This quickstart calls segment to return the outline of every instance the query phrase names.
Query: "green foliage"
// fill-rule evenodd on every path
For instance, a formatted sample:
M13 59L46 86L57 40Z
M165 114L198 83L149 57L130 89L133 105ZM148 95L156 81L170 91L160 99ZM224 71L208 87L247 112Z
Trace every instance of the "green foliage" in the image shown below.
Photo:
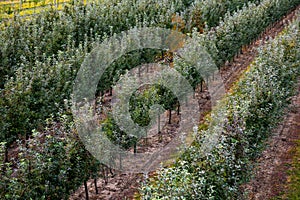
M129 106L130 106L129 110L132 118L134 122L141 126L148 126L150 122L150 114L149 112L152 105L154 105L159 98L159 94L158 94L156 89L153 85L153 87L149 86L150 87L146 87L141 91L137 90L131 97Z
M136 138L130 136L125 133L121 130L120 129L117 124L113 118L109 116L100 124L103 126L102 129L110 140L116 145L120 146L126 149L132 147L136 139Z
M143 185L144 189L144 194L143 199L194 199L188 195L192 193L192 188L188 185L192 183L193 178L187 167L187 163L184 161L180 161L176 167L169 168L158 172L158 177L161 179L156 179L155 182L157 190L155 191L148 185ZM174 174L178 174L175 177ZM175 190L174 189L174 188L179 188ZM168 186L166 187L163 186Z
M163 86L158 83L158 84L151 85L135 92L131 97L130 102L130 108L129 110L131 114L133 121L141 126L145 126L149 125L151 119L150 118L150 114L151 106L155 105L156 104L160 105L166 110L172 110L176 107L175 106L179 104L177 97L173 94L171 90Z

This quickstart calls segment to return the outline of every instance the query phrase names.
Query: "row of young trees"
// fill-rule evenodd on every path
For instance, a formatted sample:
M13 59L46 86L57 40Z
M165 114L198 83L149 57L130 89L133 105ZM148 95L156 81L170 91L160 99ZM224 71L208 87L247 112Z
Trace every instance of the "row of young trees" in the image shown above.
M150 2L134 1L124 1L122 2L110 2L104 8L93 5L68 7L61 13L54 11L40 14L37 18L28 22L16 19L1 32L1 95L1 128L1 157L5 160L1 164L1 185L0 190L1 197L8 199L36 198L43 199L49 199L67 198L71 191L88 178L96 176L100 166L85 150L72 126L72 120L68 117L51 119L50 124L43 121L52 114L56 116L65 116L69 114L69 101L63 101L70 98L72 82L83 59L94 43L100 42L105 35L110 35L119 31L128 29L138 23L158 25L172 23L171 18L176 11L172 2L156 2L155 13L151 7L143 7ZM113 140L116 140L115 128L114 123L108 120L107 125L107 131ZM8 152L8 148L13 141L17 141L13 147L17 147L17 155ZM184 1L185 6L189 5L191 1ZM137 63L137 61L131 58L133 61L127 63ZM184 8L180 3L178 9ZM139 53L137 59L141 60ZM124 147L128 145L125 140ZM167 3L168 7L161 3ZM158 15L160 22L156 20ZM52 124L53 120L58 122ZM145 16L141 17L142 12Z
M10 142L15 140L20 135L29 135L32 129L42 127L45 119L59 110L64 108L64 99L69 99L71 91L71 85L78 69L84 58L93 46L93 44L101 42L107 36L128 29L133 26L154 26L171 27L174 13L184 11L193 1L153 1L149 2L139 1L109 1L103 5L91 4L68 7L62 12L52 11L42 14L37 18L28 22L17 19L4 29L1 33L0 42L2 47L0 56L1 80L1 93L0 108L3 113L2 117L1 140ZM147 62L152 59L142 59L141 53L145 53L145 58L152 58L155 53L142 51L132 53L122 58L105 74L101 80L107 82L106 88L99 88L100 92L108 88L121 73L141 62Z
M264 141L270 134L271 130L281 119L285 107L289 102L289 98L296 92L295 88L300 71L299 57L300 49L299 43L300 39L299 28L300 22L298 13L298 19L293 23L278 37L259 49L259 53L257 57L243 77L237 84L233 92L223 100L217 108L212 112L210 121L207 122L208 128L203 130L196 136L194 145L190 147L172 167L161 169L156 177L152 177L145 183L141 189L142 199L244 199L246 194L241 192L239 186L247 180L251 176L250 172L254 160L259 154L264 146Z
M0 84L1 88L5 85L5 77L12 77L16 69L23 65L27 66L34 65L35 61L39 61L44 62L43 58L55 55L59 52L69 48L73 48L72 43L77 47L80 42L91 41L95 38L102 38L129 29L135 26L158 26L168 28L172 28L172 17L177 14L185 20L186 27L183 28L185 32L192 29L195 25L191 25L189 21L195 19L202 21L196 24L204 24L204 22L209 22L209 28L218 24L220 18L224 17L226 13L236 10L249 1L244 0L223 2L221 1L202 1L182 0L170 0L160 1L154 0L150 1L125 1L116 0L112 1L105 1L102 3L88 3L87 5L77 4L72 6L68 6L61 11L51 10L40 14L29 21L25 21L20 18L14 18L1 32L1 72L0 76L2 80ZM205 28L202 25L201 29Z
M103 8L93 5L68 7L63 13L52 12L41 14L41 17L29 22L15 21L2 32L1 43L5 47L1 51L1 70L4 69L3 76L11 77L4 81L1 91L0 108L2 113L0 117L1 139L3 146L4 157L7 158L7 147L18 138L25 138L25 149L30 149L31 141L41 140L36 131L33 135L31 130L35 129L40 133L44 132L45 119L53 114L56 121L63 121L58 118L61 114L69 114L70 97L73 80L83 60L95 43L99 43L107 36L130 28L136 25L147 25L167 27L172 25L172 16L176 12L176 8L183 9L183 3L178 4L168 2L154 1L153 7L148 7L148 2L138 1L131 1L135 9L130 8L130 2L126 1L109 3ZM57 170L62 170L60 180L67 177L69 186L63 185L61 190L67 194L83 180L91 176L91 172L98 172L98 166L90 163L93 159L82 147L81 143L74 137L61 145L65 147L70 143L73 155L79 155L75 159L71 159L71 153L66 153L67 157L53 156L58 154L52 152L69 152L66 148L62 149L54 143L60 144L60 133L65 132L77 133L68 125L72 121L70 117L67 123L54 123L62 126L53 131L53 145L43 147L49 143L41 143L39 147L32 148L26 155L32 158L31 163L27 160L17 160L15 164L8 162L3 163L3 174L4 180L0 189L9 188L0 194L16 199L31 189L30 185L41 186L30 195L45 194L45 199L57 195L55 191L43 186L49 182L54 185L46 175L40 176L30 171L39 169L41 165L47 169L52 167L51 157L58 159L57 163L64 159L68 165L71 163L72 178L64 172L64 165ZM201 36L194 33L193 37L198 38L199 42L209 49L216 61L221 60L218 56L218 48L215 37L220 33L224 34L222 38L232 37L232 34L238 35L239 29L228 29L226 25L234 24L242 21L242 14L235 14L220 23L220 27ZM251 12L246 8L256 9L258 13L266 10L270 13L276 13L276 20L300 2L297 1L280 0L276 4L271 1L263 1L260 5L250 4L243 9L243 13ZM139 63L141 58L140 53L132 52L138 60L131 61L127 54L121 64L126 64L128 68L133 67L131 63ZM228 42L223 44L229 46L223 51L236 52L230 48L236 48ZM121 72L114 68L108 77L115 76ZM81 170L77 178L78 165L84 165L86 170ZM43 155L51 161L38 163ZM273 18L264 18L269 24L273 22ZM150 50L150 58L155 57L156 53ZM111 130L112 139L116 139L115 132ZM47 154L47 149L59 149ZM18 181L29 184L20 184L17 191ZM40 33L46 36L39 40ZM248 16L247 20L246 25L252 19ZM26 176L22 173L27 171L30 175ZM10 181L6 181L10 177L16 177ZM108 88L99 88L100 92ZM88 170L90 166L95 166L92 170ZM73 134L65 134L65 138ZM184 1L187 6L190 1ZM25 26L30 25L27 31ZM238 41L245 39L240 37ZM102 13L99 9L104 9ZM46 131L47 135L52 135ZM111 122L107 121L109 126ZM262 26L266 26L265 22Z

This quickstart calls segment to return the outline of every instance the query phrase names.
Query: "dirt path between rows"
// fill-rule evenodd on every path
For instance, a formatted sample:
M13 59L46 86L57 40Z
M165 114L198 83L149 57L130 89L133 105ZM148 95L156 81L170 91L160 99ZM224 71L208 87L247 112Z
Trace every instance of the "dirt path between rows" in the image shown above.
M300 139L300 81L299 79L297 93L291 100L291 104L288 109L288 112L284 119L280 124L273 132L271 136L266 143L267 148L263 151L261 155L257 161L257 165L254 171L254 177L248 184L244 185L244 193L248 195L247 200L266 200L275 197L279 195L285 191L288 176L287 172L291 169L291 165L293 158L293 150L296 145L296 141Z
M294 18L296 12L292 12L270 27L254 42L250 45L243 48L242 53L237 56L232 63L226 63L224 67L222 67L220 71L225 87L227 91L231 88L233 83L236 82L255 57L257 52L256 48L265 43L265 42L274 37L286 27L290 20ZM89 199L109 199L114 200L129 199L133 199L134 195L138 190L140 184L143 179L143 174L117 174L119 173L110 176L107 183L102 179L98 179L97 182L99 194L96 194L94 183L94 180L89 180L88 183ZM151 136L148 141L148 146L144 145L144 149L152 149L156 146L160 146L170 140L176 131L176 122L171 125L166 126L162 131L164 140L162 142L157 138L159 138L158 134ZM200 115L200 124L205 112L210 111L210 103L208 91L204 90L203 92L197 91L195 96L198 100L201 110ZM83 185L70 197L70 200L78 200L85 199L85 190ZM180 116L174 114L172 120L177 121ZM296 9L299 10L300 6Z

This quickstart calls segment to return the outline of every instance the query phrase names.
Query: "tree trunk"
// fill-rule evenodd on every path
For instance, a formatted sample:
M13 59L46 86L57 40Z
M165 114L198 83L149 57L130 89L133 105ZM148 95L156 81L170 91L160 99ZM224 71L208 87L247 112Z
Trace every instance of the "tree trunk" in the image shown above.
M94 178L94 182L96 194L99 194L97 184L97 178Z
M208 89L209 80L209 77L207 75L206 79L206 83Z
M201 80L200 88L200 92L203 92L203 80Z
M139 66L138 69L138 77L140 77L141 70L141 66Z
M105 177L105 184L108 184L108 168L106 165L104 169Z
M4 163L8 163L8 147L5 143L4 149L5 147L5 154Z
M108 177L106 168L103 164L101 168L102 170L102 174L106 185L108 182L108 178L106 177Z
M162 142L162 135L161 131L158 132L159 138L159 142Z
M134 141L134 154L138 153L137 152L137 141Z
M171 114L172 110L170 108L169 111L169 119L168 123L171 124Z
M122 155L120 151L119 158L119 165L121 171L122 169Z
M4 147L5 148L4 163L1 170L2 171L1 175L2 173L3 177L6 171L6 167L8 162L8 148L6 143Z
M88 191L87 182L88 181L84 180L84 184L86 197L86 200L89 200L89 196Z
M158 132L160 132L160 113L158 111Z

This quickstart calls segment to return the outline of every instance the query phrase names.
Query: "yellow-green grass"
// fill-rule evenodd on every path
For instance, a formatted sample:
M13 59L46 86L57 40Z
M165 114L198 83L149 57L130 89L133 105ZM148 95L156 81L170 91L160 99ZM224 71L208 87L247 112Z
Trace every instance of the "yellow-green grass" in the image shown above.
M38 0L34 1L30 0L32 1L27 1L22 3L13 1L11 2L0 2L0 8L4 9L8 9L10 8L15 11L16 9L17 11L31 8L44 6L47 5L52 5L59 4L64 2L67 3L71 1L72 0L62 0L58 1L50 0Z
M292 161L290 170L288 171L288 175L287 182L285 186L285 190L280 192L281 193L277 196L271 198L270 200L300 200L300 140L298 140L297 143L296 147L289 152L293 155L293 159Z
M289 172L287 190L286 194L284 194L282 199L296 200L300 200L300 140L298 140L297 143L297 145L295 149L295 153L293 159L292 166Z
M38 6L29 8L19 11L16 10L15 12L9 14L7 13L1 13L0 16L3 18L11 18L15 15L21 15L19 16L29 15L41 12L42 11L44 11L51 8L51 7L55 7L56 9L61 10L63 8L64 4L63 3L59 4L56 8L54 5L48 4L42 6Z
M60 10L64 7L65 4L69 4L73 0L35 0L37 1L31 0L20 3L20 1L16 1L14 0L12 1L6 1L0 2L0 19L7 19L11 18L16 15L18 15L22 16L34 14L48 9L51 7ZM82 0L79 2L83 2L85 4L89 1L85 0Z

